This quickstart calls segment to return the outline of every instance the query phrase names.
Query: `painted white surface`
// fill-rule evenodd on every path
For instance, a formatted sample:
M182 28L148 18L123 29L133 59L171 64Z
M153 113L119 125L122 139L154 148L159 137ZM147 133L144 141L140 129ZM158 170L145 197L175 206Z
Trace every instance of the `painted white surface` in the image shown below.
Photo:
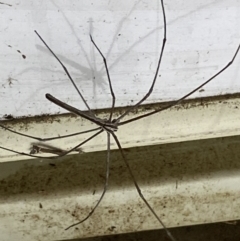
M1 35L0 48L0 119L6 114L11 114L15 117L22 116L60 113L65 112L45 99L45 93L49 93L81 109L86 109L60 66L40 41L33 31L37 30L68 68L92 109L110 107L111 101L105 71L99 54L94 50L89 38L90 32L107 59L115 93L117 106L125 106L133 103L140 99L146 92L150 85L153 77L163 37L163 22L161 9L158 1L120 1L116 0L108 1L103 0L89 1L51 1L45 0L39 1L34 0L24 1L14 0L6 2L12 6L0 4L0 31ZM158 79L153 93L147 102L159 102L179 98L203 82L230 61L240 41L240 2L236 0L212 1L173 0L165 2L167 22L167 43L160 72L161 78ZM193 96L209 96L230 93L240 92L240 58L238 57L232 67L206 87L204 91ZM26 55L26 59L22 58L21 54L17 50Z

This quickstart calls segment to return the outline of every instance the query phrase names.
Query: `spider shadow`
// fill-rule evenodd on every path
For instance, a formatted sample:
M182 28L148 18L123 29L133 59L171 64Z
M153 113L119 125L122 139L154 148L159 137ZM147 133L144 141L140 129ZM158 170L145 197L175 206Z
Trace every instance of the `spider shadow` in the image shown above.
M78 71L78 72L74 72L70 71L72 76L79 76L80 83L85 79L86 81L91 80L93 81L93 96L96 96L96 87L97 85L102 89L103 93L107 94L105 86L109 84L105 82L104 76L106 78L105 68L101 66L101 69L97 70L95 58L94 46L92 44L91 53L93 60L93 65L92 67L91 62L83 46L82 45L80 40L70 22L64 13L62 11L62 14L67 23L68 23L69 27L72 31L73 36L77 39L77 42L84 56L89 67L87 67L67 58L60 54L56 54L61 60L63 62L67 65L72 67ZM162 29L162 27L156 28L148 33L142 38L135 43L127 50L116 59L112 64L108 65L109 70L115 66L123 57L127 55L132 48L138 44L142 42L149 36L159 29ZM122 19L116 30L111 43L108 51L106 54L106 58L109 56L113 47L115 38L121 29L125 20L129 17L136 7L139 2L138 0L130 10L128 14ZM51 53L44 47L40 45L36 45L37 49L53 58ZM63 70L55 70L43 69L46 71L56 73L63 73ZM23 74L34 69L32 68L25 68L24 71L19 72L18 75ZM29 101L39 90L39 89L32 93L30 97L25 101L25 103ZM89 22L90 24L90 34L93 28L91 18ZM55 5L58 9L58 6L52 1L53 5ZM80 70L81 75L78 75Z
M70 29L72 30L72 34L77 40L77 42L84 56L89 67L84 66L71 60L60 54L56 54L63 62L75 68L78 72L72 74L75 76L80 75L80 83L84 79L93 81L93 96L96 96L96 86L99 85L103 92L106 93L105 87L107 84L104 79L105 73L103 67L98 71L94 60L92 66L87 54L81 43L81 42L73 27L67 17L62 10L60 10L64 18L68 24ZM122 54L112 63L108 65L109 70L119 63L120 60L125 56L136 46L142 42L157 31L163 28L163 26L161 26L153 29L143 36L137 41L135 42ZM121 20L116 30L108 51L106 54L106 59L110 54L114 44L114 40L119 32L122 28L125 20L130 16L133 11L141 1L137 1L130 10L128 14ZM196 12L197 11L193 10L185 14L168 22L168 25L170 25ZM47 54L52 56L46 48L39 45L36 47L41 51ZM198 11L202 9L206 8L214 3L209 3L211 4L206 4L198 8ZM33 68L28 68L23 71L17 74L22 74L32 69ZM62 71L58 70L57 71L51 70L46 70L56 73L62 73ZM93 28L91 18L90 21L90 33ZM56 3L52 0L52 4L59 9ZM94 49L94 46L92 46L92 54ZM28 102L29 98L24 102ZM81 75L78 74L80 70ZM36 92L31 95L32 97ZM215 1L216 4L219 1Z

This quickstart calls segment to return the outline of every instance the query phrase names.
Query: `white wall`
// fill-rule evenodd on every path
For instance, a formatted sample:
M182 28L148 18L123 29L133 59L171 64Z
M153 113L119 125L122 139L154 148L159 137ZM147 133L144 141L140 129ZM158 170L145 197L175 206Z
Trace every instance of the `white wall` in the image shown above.
M149 87L153 78L163 37L163 19L159 1L136 1L100 0L86 1L82 0L64 1L48 0L36 1L32 0L24 1L13 0L7 2L12 6L0 4L0 74L0 119L6 114L17 116L49 114L66 111L60 109L45 99L45 93L49 93L79 108L85 109L84 105L63 71L61 67L37 37L33 30L38 31L67 67L92 108L100 108L109 107L111 103L105 70L101 59L91 43L89 37L90 32L107 59L117 100L117 106L125 106L133 103L141 98ZM199 85L226 64L232 57L240 41L240 1L234 0L212 1L172 0L165 3L167 22L167 43L160 72L161 77L157 81L156 86L149 102L158 102L180 97ZM240 92L240 55L233 66L194 97L198 96ZM17 50L26 56L25 60Z

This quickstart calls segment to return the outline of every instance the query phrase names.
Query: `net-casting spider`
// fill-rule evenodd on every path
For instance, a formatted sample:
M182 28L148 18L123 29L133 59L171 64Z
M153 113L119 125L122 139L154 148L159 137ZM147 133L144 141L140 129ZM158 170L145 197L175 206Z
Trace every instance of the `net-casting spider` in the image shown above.
M111 110L108 119L101 119L95 116L93 112L85 100L82 94L76 85L70 74L65 66L56 55L39 34L35 31L37 35L55 58L61 65L74 87L77 91L88 110L88 112L82 111L61 101L50 94L46 93L46 98L50 101L64 109L90 121L96 124L98 127L90 130L67 135L59 137L41 138L21 133L10 129L1 124L0 125L3 129L10 131L16 134L31 138L40 141L48 141L60 138L65 138L78 135L89 132L96 132L91 136L76 146L67 151L64 151L56 156L44 157L36 154L37 153L41 152L41 148L35 145L33 147L31 153L35 153L35 154L30 154L13 150L0 146L0 148L8 151L27 156L51 159L59 158L59 156L64 156L77 149L90 140L104 132L107 134L107 147L106 170L104 188L99 200L88 215L83 219L67 227L66 230L83 222L91 216L102 200L107 190L109 177L110 151L110 142L112 137L116 143L127 168L130 174L139 195L151 212L162 226L171 240L174 241L175 239L143 195L139 186L130 167L121 145L115 133L119 127L138 120L168 109L180 103L185 99L200 89L219 75L231 65L235 59L240 49L240 44L238 47L231 61L219 71L199 86L179 99L166 106L147 113L124 121L121 120L132 111L137 109L151 94L158 76L160 66L166 42L167 29L166 28L166 18L163 0L161 0L161 5L163 16L164 36L156 70L151 86L143 98L133 105L128 107L126 111L115 119L113 119L113 115L115 107L115 95L114 93L106 59L99 48L94 41L90 34L90 40L101 56L103 60L107 76L109 86L112 98Z

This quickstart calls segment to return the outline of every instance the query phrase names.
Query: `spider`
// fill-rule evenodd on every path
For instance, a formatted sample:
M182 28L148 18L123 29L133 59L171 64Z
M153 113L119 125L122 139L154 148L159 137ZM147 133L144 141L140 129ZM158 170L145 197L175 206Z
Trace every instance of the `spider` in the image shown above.
M61 137L41 138L21 133L10 129L1 124L0 127L16 134L20 135L40 141L48 141L60 138L65 138L91 132L95 132L94 134L76 146L67 151L54 153L58 155L56 156L43 157L40 155L36 155L36 153L40 153L42 149L37 145L33 146L30 154L13 150L0 146L0 148L12 152L23 155L34 157L38 157L50 159L55 159L68 154L77 149L92 139L104 132L107 134L107 152L105 182L103 191L98 201L89 214L83 219L67 227L66 230L77 225L78 225L88 219L94 212L101 202L107 190L109 177L110 153L111 136L113 138L121 154L123 160L128 170L139 195L151 212L162 226L171 240L174 241L175 239L163 222L149 203L144 197L131 169L122 147L116 133L119 127L138 120L168 109L180 103L188 97L203 87L227 69L234 61L240 49L240 44L238 47L231 61L214 75L199 86L179 99L167 105L166 106L127 120L123 120L130 112L137 109L151 94L154 88L158 75L163 55L167 39L166 15L163 0L161 0L161 5L163 16L164 35L161 49L155 74L150 87L144 97L135 104L131 106L122 114L115 119L113 117L115 106L115 100L116 100L110 76L108 65L105 57L91 35L90 36L90 40L102 58L105 67L110 91L112 97L112 101L110 114L107 119L101 119L96 116L88 105L79 89L77 87L68 70L65 66L53 51L47 44L37 31L34 31L46 47L60 64L84 103L88 110L87 113L65 103L48 93L45 95L48 100L64 109L92 122L99 127L85 131L62 136ZM44 152L48 152L48 150L44 148ZM49 149L49 153L52 153Z

